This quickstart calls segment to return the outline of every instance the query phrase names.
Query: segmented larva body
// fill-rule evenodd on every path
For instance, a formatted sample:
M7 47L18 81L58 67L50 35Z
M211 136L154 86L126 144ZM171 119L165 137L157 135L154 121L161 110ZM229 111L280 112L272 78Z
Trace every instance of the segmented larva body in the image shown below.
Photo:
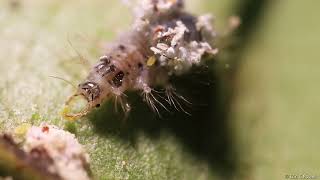
M192 66L201 64L201 59L204 54L215 54L218 49L212 49L211 45L212 39L215 35L213 29L210 25L208 16L195 17L183 11L183 4L181 0L145 0L140 7L139 13L131 31L125 33L115 42L111 46L100 59L98 63L94 66L86 79L83 83L79 84L77 93L68 100L67 105L72 100L74 96L83 96L88 102L87 107L80 112L71 114L66 112L64 117L71 118L77 118L82 116L89 112L94 107L100 106L101 103L111 98L118 100L126 112L130 110L130 106L125 100L124 92L130 90L137 90L142 92L143 96L153 110L158 111L157 104L165 108L163 104L157 100L153 94L152 86L162 86L166 89L167 101L170 105L175 105L176 101L175 95L183 99L181 96L175 94L168 81L170 76L174 74L178 75L188 71Z

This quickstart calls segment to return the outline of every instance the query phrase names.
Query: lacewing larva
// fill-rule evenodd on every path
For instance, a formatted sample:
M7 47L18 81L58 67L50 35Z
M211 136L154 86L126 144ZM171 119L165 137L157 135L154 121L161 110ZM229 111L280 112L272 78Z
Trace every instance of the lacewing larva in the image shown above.
M169 81L170 76L175 75L179 75L189 71L192 66L202 65L202 56L206 54L214 55L219 51L211 46L215 36L214 28L210 25L210 16L206 15L197 17L190 14L184 11L184 5L182 0L142 0L136 15L136 19L131 29L118 38L105 53L99 58L99 62L92 68L88 76L82 83L78 85L77 92L67 100L63 115L67 119L77 119L89 113L93 108L98 107L104 102L113 98L119 103L125 112L129 112L131 108L129 104L126 100L125 92L131 90L140 91L144 99L155 112L159 113L158 108L160 106L166 109L166 107L155 95L156 91L152 88L159 85L165 88L165 97L163 97L169 105L184 111L178 100L186 101L182 96L177 94ZM76 110L75 106L79 106L81 100L84 104L80 109Z

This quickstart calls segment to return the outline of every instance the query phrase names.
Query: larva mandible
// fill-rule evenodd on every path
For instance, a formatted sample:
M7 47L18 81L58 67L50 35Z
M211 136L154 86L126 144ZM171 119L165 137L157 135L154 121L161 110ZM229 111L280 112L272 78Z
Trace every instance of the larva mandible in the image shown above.
M158 86L163 86L166 90L166 100L170 105L177 106L176 97L183 99L183 97L176 94L168 80L171 75L179 75L190 70L191 66L200 65L203 54L217 54L217 49L211 46L215 36L215 32L210 23L210 15L196 17L184 11L184 5L182 0L141 0L136 19L130 31L125 33L119 37L99 60L99 61L91 70L87 78L79 85L76 93L67 100L63 116L68 119L76 119L83 116L102 103L112 98L119 101L124 111L129 112L131 107L125 100L124 91L133 90L141 91L144 99L155 112L159 113L157 105L165 107L153 94L153 87ZM80 97L86 101L86 106L80 110L75 112L71 111L73 105L78 103L75 97Z

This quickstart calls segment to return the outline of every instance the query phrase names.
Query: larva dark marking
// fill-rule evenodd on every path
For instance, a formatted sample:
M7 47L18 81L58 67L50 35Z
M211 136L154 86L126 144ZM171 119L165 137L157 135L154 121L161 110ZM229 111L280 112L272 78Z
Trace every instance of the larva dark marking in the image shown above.
M117 73L112 80L113 81L113 85L118 88L119 87L122 85L122 80L123 82L124 75L123 71L121 71Z
M119 48L121 51L125 51L125 49L126 49L124 45L120 44L119 47Z
M116 69L116 67L112 64L110 65L104 62L101 63L94 67L95 70L96 68L96 73L100 74L103 77L108 74L115 71Z
M81 117L88 113L94 107L98 107L102 103L113 97L120 103L126 113L131 109L129 104L125 102L124 93L130 90L141 91L144 99L155 112L159 113L157 106L167 109L165 104L158 100L158 98L166 99L167 105L172 105L177 109L186 112L180 104L178 99L186 101L183 97L175 93L169 81L169 77L173 74L179 75L190 70L192 66L201 64L201 57L205 54L214 54L218 51L209 45L215 34L207 16L195 17L183 11L183 0L150 0L141 5L141 14L137 17L132 29L118 39L104 56L100 57L99 63L93 67L84 83L80 84L77 92L67 102L67 108L74 96L80 96L87 100L87 106L79 112L72 113L66 110L64 115L66 118L73 119ZM153 86L162 86L166 89L164 98L157 91L153 90ZM205 33L207 37L203 36Z
M100 95L100 89L97 83L91 81L87 81L87 82L80 84L79 85L79 89L81 89L83 94L84 94L85 97L87 97L87 100L92 101L99 97Z

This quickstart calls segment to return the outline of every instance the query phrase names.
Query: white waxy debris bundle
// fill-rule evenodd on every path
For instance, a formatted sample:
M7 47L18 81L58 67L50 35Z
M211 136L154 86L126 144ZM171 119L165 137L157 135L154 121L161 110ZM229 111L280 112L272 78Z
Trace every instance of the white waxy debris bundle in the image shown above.
M182 8L183 4L182 0L159 0L155 1L151 0L138 0L137 4L135 7L134 12L135 14L137 19L151 19L156 18L155 14L154 13L155 4L156 2L156 7L158 12L161 13L169 13L175 11L176 11Z
M218 49L214 48L210 45L215 38L216 34L212 25L212 15L203 15L198 17L197 16L196 29L197 31L201 32L202 40L200 41L194 41L190 42L185 39L185 34L190 32L186 25L181 21L176 21L176 26L173 28L169 28L165 31L161 31L157 32L156 38L159 39L166 37L172 37L171 41L167 44L160 42L154 46L149 48L155 53L153 54L161 56L158 59L161 66L167 66L171 68L170 74L181 74L189 70L192 65L199 65L204 54L209 54L214 55L218 53ZM155 1L149 0L141 0L135 11L136 19L134 27L138 30L142 31L151 24L158 20L160 15L174 13L183 11L183 0L159 0ZM156 7L156 13L154 12Z
M191 65L199 65L204 54L206 53L214 55L219 51L217 49L213 49L209 43L205 41L197 42L199 41L193 41L189 42L184 39L184 35L190 31L181 21L177 21L176 24L177 26L174 28L170 28L164 32L158 32L157 37L159 39L170 36L172 36L172 40L171 40L170 44L167 44L160 42L156 44L156 47L152 47L150 48L155 55L160 55L159 61L161 66L168 66L172 68L172 71L168 73L180 74L185 72L190 69ZM197 23L197 28L199 28L207 33L210 32L210 38L213 38L214 36L211 25L206 21L209 19L200 18L203 22Z
M47 155L52 161L52 163L49 168L49 171L55 174L58 174L62 179L69 180L75 179L80 180L86 180L90 179L87 172L87 168L89 164L89 155L85 151L81 144L77 140L74 135L55 126L43 124L38 127L33 125L28 131L26 135L25 141L24 148L29 153L33 151L38 150L44 151Z

